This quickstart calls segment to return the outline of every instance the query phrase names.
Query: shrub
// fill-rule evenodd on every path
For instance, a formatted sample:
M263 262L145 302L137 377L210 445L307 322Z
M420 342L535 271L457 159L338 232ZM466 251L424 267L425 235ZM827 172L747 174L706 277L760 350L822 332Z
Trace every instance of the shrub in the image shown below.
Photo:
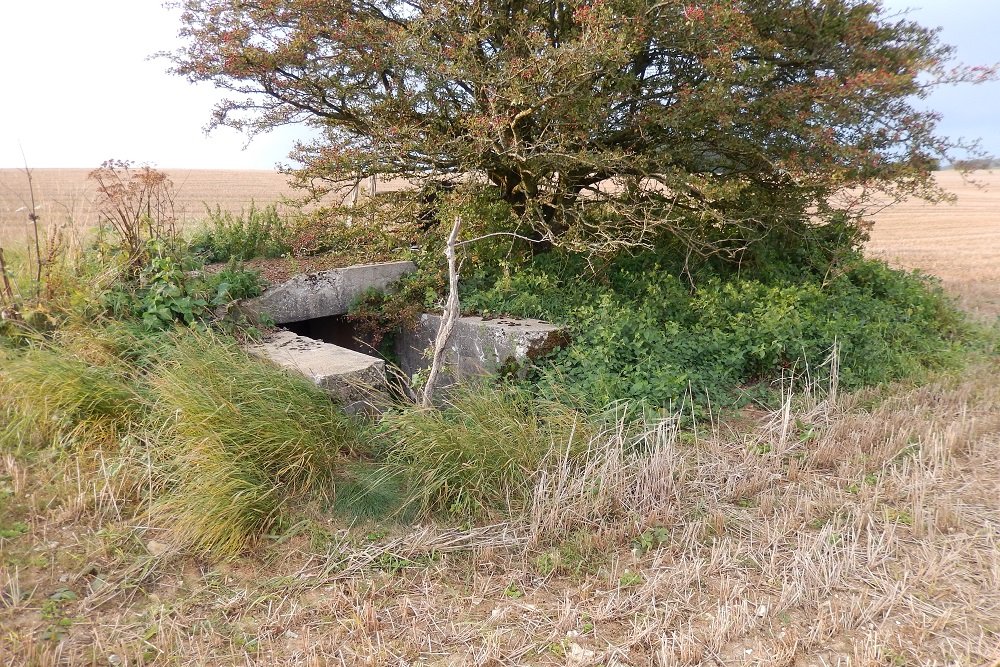
M286 217L282 216L274 203L261 209L251 204L248 210L235 213L224 211L218 205L214 210L206 207L207 217L204 228L197 232L188 244L190 251L204 258L205 262L224 262L232 260L244 261L258 257L273 258L291 253L291 226Z
M149 251L149 260L140 270L136 282L122 281L100 296L102 301L113 316L120 318L138 317L148 329L164 329L177 322L190 325L209 319L216 307L225 305L235 300L258 295L262 289L259 274L241 269L232 261L224 270L208 274L191 270L197 265L188 257L174 253L160 244L153 242Z
M836 273L826 276L803 269L771 272L764 276L707 268L700 270L696 288L665 267L671 257L653 253L619 259L588 274L579 257L549 252L525 269L512 273L481 274L467 285L462 304L477 312L537 317L567 324L572 329L573 343L558 352L536 377L543 392L552 393L554 388L593 408L618 399L644 400L657 405L679 402L689 391L702 401L729 402L744 400L747 386L777 378L790 369L817 373L836 342L840 352L841 384L848 388L887 381L947 363L968 328L937 287L923 277L898 271L856 255Z

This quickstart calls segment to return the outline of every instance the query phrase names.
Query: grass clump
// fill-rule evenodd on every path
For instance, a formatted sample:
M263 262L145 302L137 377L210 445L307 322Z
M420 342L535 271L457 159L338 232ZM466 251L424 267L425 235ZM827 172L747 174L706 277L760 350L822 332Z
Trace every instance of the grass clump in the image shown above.
M482 519L499 512L521 511L531 494L533 478L545 458L553 453L566 454L585 438L586 422L574 411L557 403L534 400L528 393L512 387L467 386L455 390L441 409L409 409L387 415L383 420L383 436L390 441L383 464L385 475L405 479L407 483L406 500L422 514L444 513L463 518Z
M360 447L362 434L353 420L331 403L326 395L306 381L253 358L228 341L212 333L185 332L176 334L174 345L151 373L150 384L157 417L165 423L160 441L174 463L172 491L156 510L181 541L197 551L228 557L237 554L272 527L285 503L291 498L319 488L335 476L340 455Z
M94 365L66 350L34 348L19 354L9 352L0 371L0 396L6 400L9 417L5 434L11 437L18 433L33 440L50 438L57 433L73 433L81 437L74 439L80 444L87 445L98 441L114 444L117 435L128 430L141 416L141 399L123 365Z

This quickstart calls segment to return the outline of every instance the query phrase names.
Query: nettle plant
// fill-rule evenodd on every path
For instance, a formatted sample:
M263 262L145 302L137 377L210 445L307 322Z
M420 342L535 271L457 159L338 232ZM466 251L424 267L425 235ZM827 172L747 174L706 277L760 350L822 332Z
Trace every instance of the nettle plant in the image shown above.
M146 242L143 252L149 259L139 269L135 281L119 281L113 287L102 294L102 303L114 316L139 318L147 329L164 329L176 323L196 325L212 319L214 310L235 300L257 296L261 290L260 275L242 269L234 264L216 273L205 273L196 269L201 268L196 259L173 250L169 245L157 240Z
M861 219L875 196L943 198L930 176L932 167L963 146L935 135L937 116L918 102L937 84L993 79L995 69L947 66L954 50L937 42L937 32L890 13L876 0L551 0L461 2L452 0L183 0L181 34L187 45L171 54L172 71L194 81L210 81L233 95L216 108L213 123L254 133L299 121L314 128L317 138L294 147L299 183L316 189L350 187L368 177L409 179L425 203L457 183L490 186L513 211L505 226L541 243L601 253L675 237L697 252L734 254L762 237L781 235L789 244L814 225L846 222L862 237Z

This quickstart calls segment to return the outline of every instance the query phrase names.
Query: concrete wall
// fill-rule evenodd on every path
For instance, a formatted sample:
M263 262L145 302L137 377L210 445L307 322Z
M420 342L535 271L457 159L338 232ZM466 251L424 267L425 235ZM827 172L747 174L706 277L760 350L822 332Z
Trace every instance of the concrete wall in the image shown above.
M446 372L451 382L498 371L510 363L519 364L551 352L554 348L565 345L569 339L565 328L538 320L503 318L485 320L477 315L459 318L452 335L446 353ZM418 371L430 367L430 358L425 352L432 349L441 319L440 315L424 314L415 326L397 334L396 351L402 370L410 377Z

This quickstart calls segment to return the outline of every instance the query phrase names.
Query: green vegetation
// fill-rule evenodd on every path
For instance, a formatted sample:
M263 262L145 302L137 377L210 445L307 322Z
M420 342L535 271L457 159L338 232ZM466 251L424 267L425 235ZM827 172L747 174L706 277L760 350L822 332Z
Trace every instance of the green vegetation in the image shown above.
M541 392L565 394L592 408L620 399L645 401L655 405L677 405L689 392L697 403L737 404L752 389L766 388L772 380L794 374L820 380L830 371L824 365L837 345L841 386L851 389L904 377L954 362L960 343L970 335L970 327L928 278L897 271L854 254L823 273L791 266L767 265L768 273L722 264L704 266L686 278L669 252L647 252L594 266L582 256L552 252L536 257L525 267L507 271L485 271L466 283L462 306L470 312L535 317L569 325L573 342L539 367L536 376Z
M364 519L435 517L480 522L540 512L537 503L551 503L550 535L575 535L572 521L558 520L560 497L573 498L582 517L621 513L631 484L616 477L645 466L649 441L633 438L621 414L644 415L642 410L603 412L619 400L654 408L647 416L692 400L697 412L770 396L775 380L807 375L816 384L836 369L842 387L857 388L916 374L957 361L971 328L928 281L861 258L850 230L837 237L828 226L783 255L781 238L747 252L738 263L718 256L693 267L677 243L602 259L558 250L540 252L521 241L465 245L464 307L474 312L538 317L569 325L572 342L529 366L523 379L493 380L452 391L438 409L419 409L402 399L378 417L350 417L313 385L242 352L236 340L254 335L253 323L216 318L233 299L255 295L260 280L234 262L286 248L292 233L270 208L244 217L216 215L192 243L170 233L168 225L135 221L126 241L106 238L83 252L63 275L46 271L0 332L2 419L0 445L6 452L67 454L115 471L116 504L169 533L174 544L215 558L234 558L312 506ZM367 294L352 316L373 338L384 337L441 298L444 274L436 252L420 254L420 270L389 295ZM455 196L441 198L441 215L461 215L476 235L500 229L510 207L496 199ZM348 238L339 222L320 235L319 217L295 233L320 245ZM578 572L582 567L569 548L542 569ZM204 271L205 253L231 261L222 271ZM655 549L660 533L635 535L640 551ZM539 497L540 479L563 480ZM601 493L579 486L598 479L608 487ZM621 587L642 583L625 574ZM374 245L398 244L380 236Z
M740 655L750 643L787 661L835 636L866 639L857 659L895 663L910 658L878 647L938 637L945 652L924 663L986 658L995 599L988 574L996 571L995 510L982 502L997 444L996 346L970 377L898 392L887 383L961 365L980 336L930 280L862 257L864 195L839 208L831 194L857 189L941 199L929 170L955 146L934 136L934 114L910 103L934 83L993 77L993 72L957 69L928 82L951 52L929 31L862 0L784 0L699 4L618 0L572 3L380 4L187 0L182 18L187 45L173 56L176 71L238 93L217 110L216 122L255 131L302 118L323 130L315 143L299 146L300 180L314 190L367 177L405 177L417 188L289 217L274 206L233 214L209 208L205 227L187 240L176 229L170 180L154 169L111 160L93 172L103 226L92 244L71 252L55 231L43 240L32 211L33 252L0 254L0 616L33 616L44 628L24 639L19 620L0 645L54 645L26 662L145 664L180 654L205 665L221 650L246 662L330 641L367 662L422 655L440 632L467 655L482 631L483 661L530 655L522 644L542 637L554 657L595 662L620 629L631 633L621 660L697 662L707 655ZM380 405L340 405L311 383L245 351L259 327L228 306L263 286L239 261L323 253L354 260L415 254L421 266L391 294L366 294L351 317L377 344L446 295L440 237L452 223L468 235L455 249L463 264L462 302L469 313L540 317L569 327L567 345L416 406L403 380ZM958 611L947 630L969 636L964 648L906 602L926 598ZM238 567L215 567L252 551L266 559L267 582L243 588ZM120 595L110 637L75 629ZM172 605L169 595L195 576L200 589L186 610ZM177 554L199 565L156 583ZM21 587L21 566L49 572L49 581ZM763 632L774 616L785 626L772 646ZM513 609L529 618L516 633L504 630ZM74 527L89 521L95 528L71 550ZM291 626L306 616L316 621L300 642ZM448 623L432 618L435 601L447 599ZM559 577L577 581L572 592L548 588ZM839 398L822 386L868 392ZM475 556L437 567L461 549ZM420 522L401 537L391 524ZM887 620L866 637L873 614ZM899 576L931 561L921 577ZM379 587L356 575L377 571ZM859 553L880 565L859 568Z
M275 204L260 208L251 203L249 209L238 214L223 210L218 206L214 209L206 207L206 218L201 229L197 231L188 244L189 250L207 262L226 262L232 260L248 260L259 257L273 258L291 253L292 225L287 216L282 215Z
M383 465L386 475L407 480L409 489L408 502L416 504L423 513L444 512L459 517L482 519L499 512L523 510L531 492L535 475L549 456L557 460L580 448L589 433L584 417L558 403L534 400L528 393L503 385L496 387L471 385L455 391L441 410L406 409L383 418L384 437L388 440Z
M161 449L170 459L170 492L154 511L179 538L201 551L224 555L236 555L273 526L284 503L291 497L326 487L336 474L339 457L359 448L359 428L311 383L249 356L229 341L212 334L186 333L178 336L148 379L151 391L151 419L164 425L158 436Z
M141 268L136 281L118 283L102 295L102 301L114 317L138 317L147 328L160 329L168 327L176 321L191 325L211 318L213 309L229 304L233 301L258 295L263 287L256 273L241 270L232 260L225 269L212 273L200 272L201 264L194 258L152 241L148 263Z

